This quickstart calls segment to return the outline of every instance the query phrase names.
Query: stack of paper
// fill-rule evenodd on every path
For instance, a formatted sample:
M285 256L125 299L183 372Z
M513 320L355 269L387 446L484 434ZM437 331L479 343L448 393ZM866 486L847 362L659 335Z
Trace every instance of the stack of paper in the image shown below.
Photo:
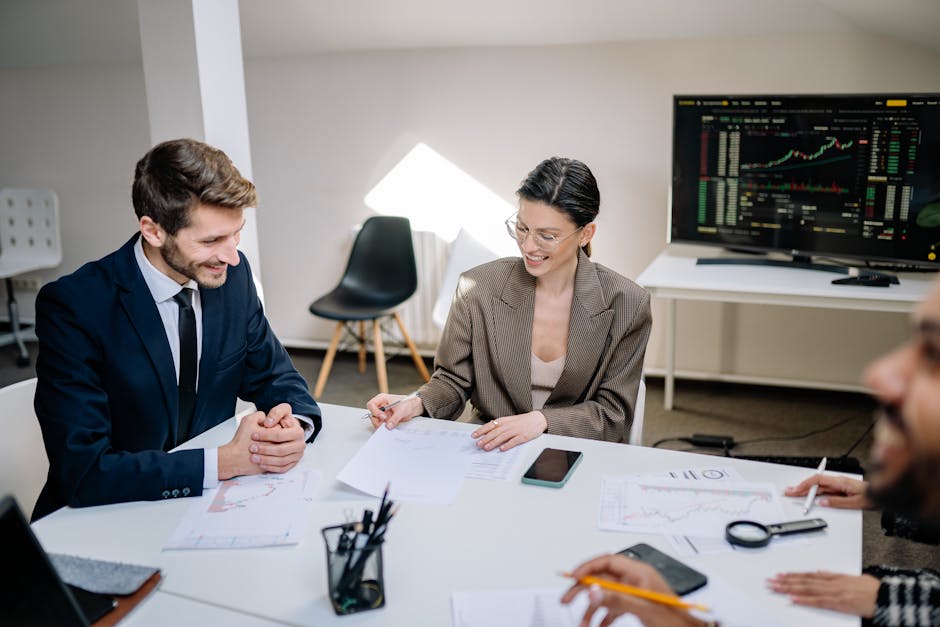
M370 438L337 475L337 479L363 492L380 498L386 486L390 485L389 497L397 501L408 501L432 503L454 503L466 477L501 480L511 478L523 453L531 442L505 452L481 450L470 434L472 427L464 424L459 428L423 428L412 422L390 430L384 427L378 427Z
M569 606L561 605L560 600L565 588L552 589L536 589L496 590L468 592L454 592L452 596L453 627L577 627L588 604L586 594L580 594ZM682 597L683 601L705 605L711 609L708 613L692 612L704 620L718 620L721 624L739 627L780 627L781 623L731 585L719 578L709 575L709 582L706 587ZM640 622L632 615L623 615L612 624L617 627L640 627ZM606 613L601 610L594 615L591 626L598 625Z

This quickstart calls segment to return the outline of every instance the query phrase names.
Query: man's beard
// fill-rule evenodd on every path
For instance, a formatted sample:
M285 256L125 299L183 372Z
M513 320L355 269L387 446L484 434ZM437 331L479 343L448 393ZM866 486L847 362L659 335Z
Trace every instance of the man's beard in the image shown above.
M220 287L225 283L227 276L227 272L225 272L219 277L214 277L208 281L200 279L198 273L200 265L195 263L187 263L178 248L173 237L168 237L163 246L159 248L161 256L165 263L172 269L182 275L194 281L203 289L211 289Z
M931 526L940 528L940 467L940 459L934 456L920 455L913 458L905 470L892 481L879 486L877 482L869 484L868 497L875 506L927 524ZM873 471L877 476L880 468L876 467Z

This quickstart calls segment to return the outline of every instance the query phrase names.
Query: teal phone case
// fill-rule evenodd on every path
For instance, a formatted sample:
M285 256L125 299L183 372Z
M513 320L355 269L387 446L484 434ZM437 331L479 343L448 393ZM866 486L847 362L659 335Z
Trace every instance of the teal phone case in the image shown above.
M559 481L551 481L542 479L530 478L523 475L521 481L523 483L545 487L554 488L560 488L564 486L580 463L583 458L583 453L579 453L578 457L568 470L564 477Z

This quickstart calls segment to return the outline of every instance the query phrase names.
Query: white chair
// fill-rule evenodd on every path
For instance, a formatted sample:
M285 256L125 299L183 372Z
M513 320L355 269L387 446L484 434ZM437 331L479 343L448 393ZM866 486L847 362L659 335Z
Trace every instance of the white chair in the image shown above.
M439 329L444 327L457 286L460 274L476 266L499 258L498 254L480 242L462 228L451 245L442 283L433 310L432 319Z
M58 215L58 198L54 191L48 189L16 188L0 188L0 278L5 279L10 327L10 333L0 334L0 346L16 343L18 347L17 365L26 366L31 362L24 343L24 339L35 339L34 331L24 332L21 328L12 277L37 270L56 267L61 263L62 255Z
M0 423L3 427L4 437L0 439L0 495L12 493L27 516L32 510L46 479L48 468L48 461L38 421L36 417L33 405L37 379L32 378L0 388L0 405L2 412Z
M643 426L644 420L646 393L645 379L641 376L639 384L637 397L634 410L634 415L629 437L629 444L638 446L642 445Z

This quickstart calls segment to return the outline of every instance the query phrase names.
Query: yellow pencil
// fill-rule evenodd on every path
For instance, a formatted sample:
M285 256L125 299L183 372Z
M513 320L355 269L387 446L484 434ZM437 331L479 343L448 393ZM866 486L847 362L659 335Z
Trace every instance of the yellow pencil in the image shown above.
M577 581L586 586L596 585L602 588L634 596L666 605L684 609L694 609L706 612L710 611L708 607L703 605L686 603L676 596L657 592L593 576L584 576ZM572 573L562 572L562 576L574 579Z

